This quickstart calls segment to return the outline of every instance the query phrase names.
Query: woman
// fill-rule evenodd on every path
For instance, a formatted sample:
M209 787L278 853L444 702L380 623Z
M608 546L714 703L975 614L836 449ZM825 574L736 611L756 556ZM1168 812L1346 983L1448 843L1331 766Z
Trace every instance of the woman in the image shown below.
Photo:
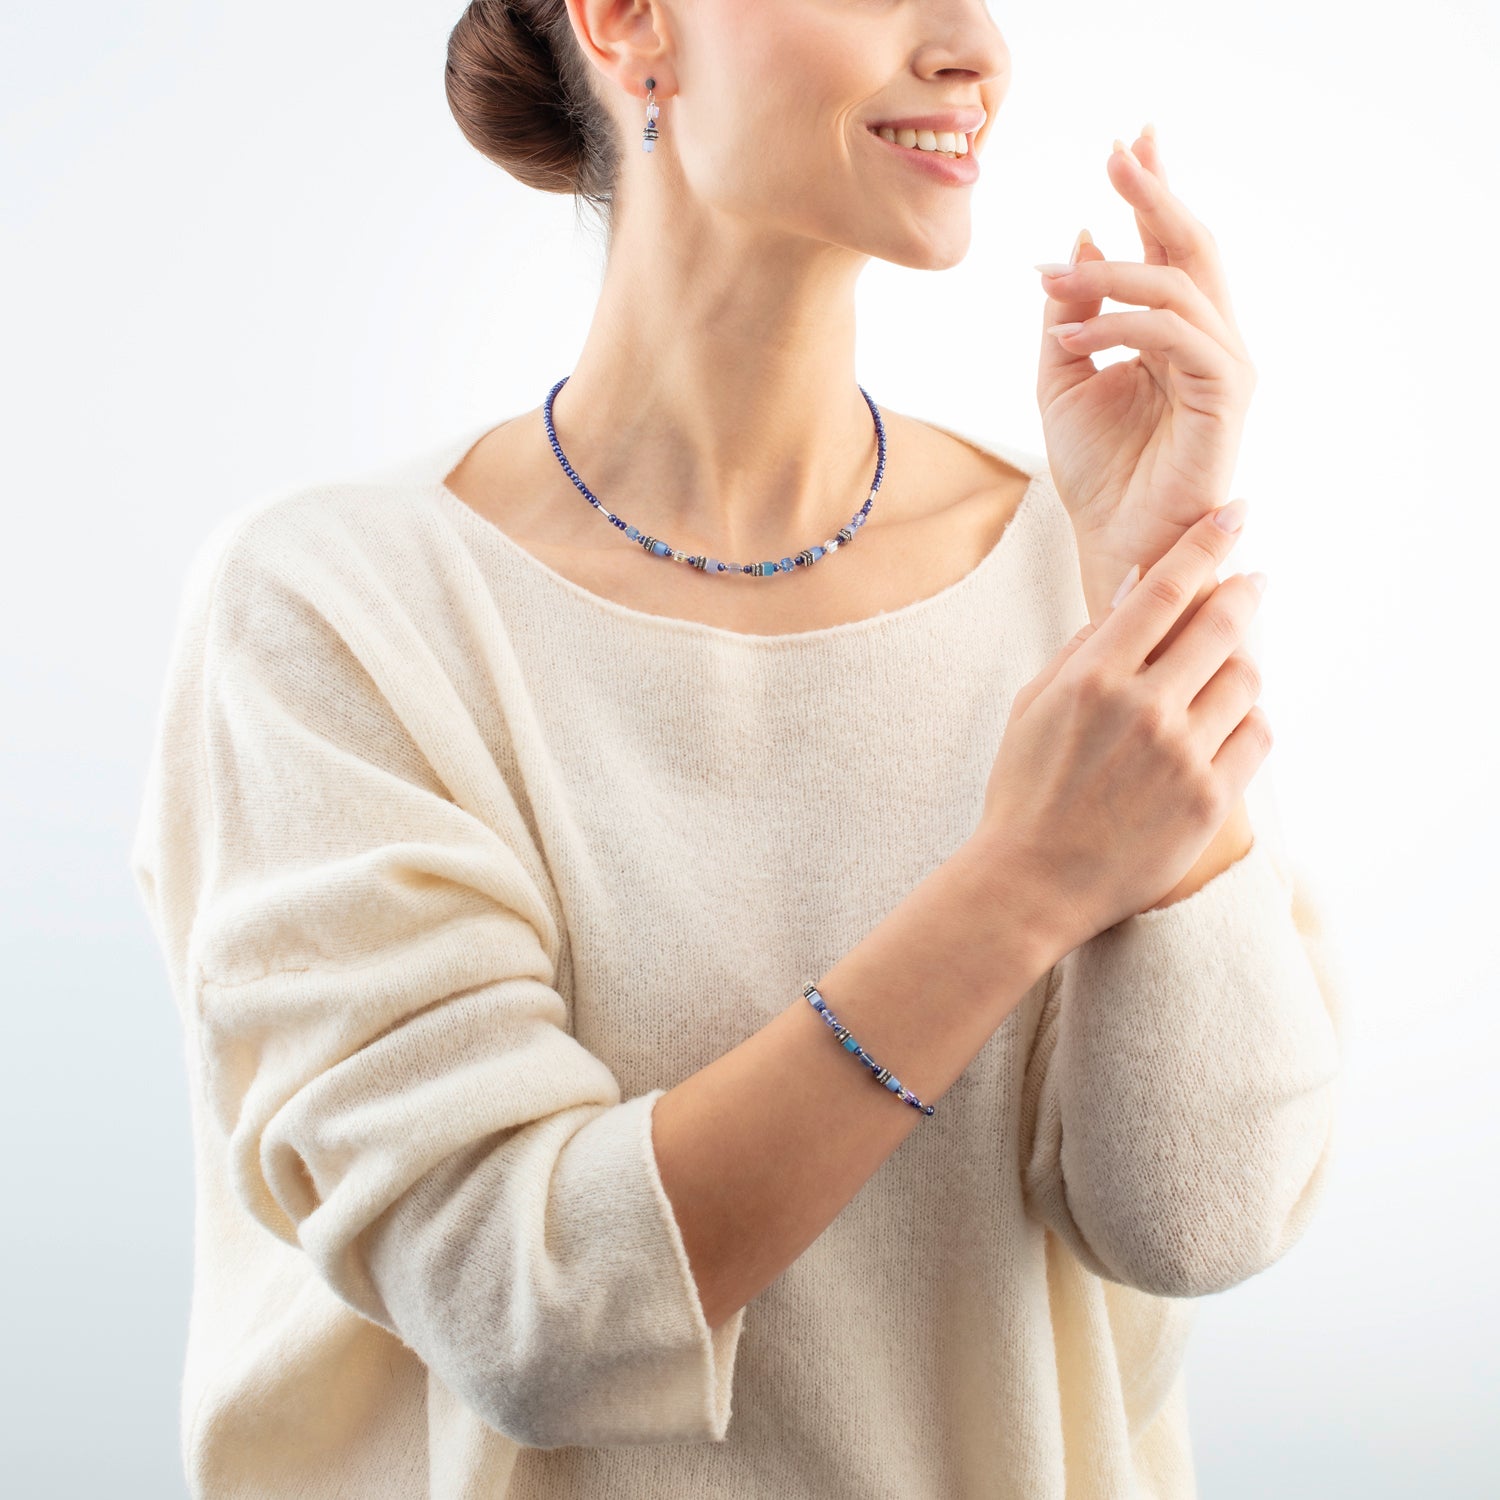
M196 1111L199 1251L183 1409L184 1459L195 1495L254 1497L1043 1496L1194 1492L1181 1374L1192 1303L1272 1264L1301 1233L1325 1175L1338 1053L1314 910L1249 822L1242 795L1270 745L1245 638L1259 593L1243 574L1218 582L1244 504L1224 505L1251 376L1210 236L1170 192L1150 133L1108 158L1109 180L1137 212L1146 261L1110 261L1082 235L1074 266L1046 274L1041 377L1047 460L880 408L853 379L855 278L871 257L939 270L966 252L976 169L1009 82L1006 44L981 2L531 0L471 5L449 39L448 97L468 138L524 182L577 194L607 216L609 264L583 355L536 410L468 432L384 474L263 497L217 527L188 576L134 861L183 1012ZM1089 354L1123 342L1140 358L1096 372Z

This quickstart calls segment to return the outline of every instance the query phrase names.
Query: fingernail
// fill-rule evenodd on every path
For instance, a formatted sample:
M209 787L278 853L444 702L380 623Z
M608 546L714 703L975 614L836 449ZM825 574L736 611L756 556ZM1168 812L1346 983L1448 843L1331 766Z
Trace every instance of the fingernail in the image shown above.
M1245 516L1246 503L1242 498L1230 502L1216 511L1213 518L1215 524L1227 532L1235 532L1242 528Z
M1038 263L1034 268L1047 275L1057 277L1065 276L1077 269L1076 263L1063 264L1051 263Z
M1068 337L1080 330L1083 326L1083 322L1072 322L1053 325L1048 331L1053 335L1059 337Z
M1093 244L1094 242L1089 231L1085 228L1080 230L1079 234L1075 241L1070 257L1070 265L1078 262L1081 250L1084 244Z
M1113 142L1115 151L1122 151L1132 163L1139 165L1139 161L1129 147L1122 141L1118 139Z
M1267 576L1264 572L1256 571L1248 574L1247 579L1254 586L1258 593L1263 593L1265 589L1267 581Z
M1153 123L1147 122L1142 128L1140 134L1144 137L1151 139L1154 143L1156 140L1156 131Z
M1109 604L1111 610L1117 607L1128 594L1138 580L1140 573L1139 563L1132 565Z

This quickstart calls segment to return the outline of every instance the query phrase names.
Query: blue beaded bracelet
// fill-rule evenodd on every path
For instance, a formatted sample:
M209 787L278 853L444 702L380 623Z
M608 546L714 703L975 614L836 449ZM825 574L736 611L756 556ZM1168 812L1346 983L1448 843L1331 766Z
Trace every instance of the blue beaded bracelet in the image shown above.
M843 1047L871 1070L877 1082L925 1115L931 1116L936 1112L933 1105L925 1105L885 1068L875 1063L833 1014L813 982L809 981L803 986L802 993L833 1031Z

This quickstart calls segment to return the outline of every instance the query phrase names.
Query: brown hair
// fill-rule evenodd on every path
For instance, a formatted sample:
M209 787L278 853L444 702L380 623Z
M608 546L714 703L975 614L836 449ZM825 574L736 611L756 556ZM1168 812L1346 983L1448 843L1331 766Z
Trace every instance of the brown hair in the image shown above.
M620 154L615 124L592 87L591 70L574 37L565 0L471 0L449 36L445 74L448 103L462 133L478 150L524 184L549 192L570 194L594 209L608 227Z

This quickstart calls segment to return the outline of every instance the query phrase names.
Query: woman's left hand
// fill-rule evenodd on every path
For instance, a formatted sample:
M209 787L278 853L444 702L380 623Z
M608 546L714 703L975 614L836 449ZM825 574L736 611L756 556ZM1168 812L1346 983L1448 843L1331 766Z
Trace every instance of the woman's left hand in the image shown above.
M1153 135L1144 134L1135 142L1136 157L1117 149L1106 165L1113 185L1134 208L1146 262L1108 260L1093 242L1084 242L1069 274L1043 276L1046 301L1038 389L1047 456L1054 481L1073 522L1091 619L1101 619L1118 584L1135 562L1145 573L1200 516L1228 501L1243 423L1257 377L1237 329L1214 237L1168 189ZM1138 350L1137 357L1096 369L1090 354L1120 345ZM1145 309L1100 314L1105 296ZM1058 327L1081 322L1078 331L1059 337Z

